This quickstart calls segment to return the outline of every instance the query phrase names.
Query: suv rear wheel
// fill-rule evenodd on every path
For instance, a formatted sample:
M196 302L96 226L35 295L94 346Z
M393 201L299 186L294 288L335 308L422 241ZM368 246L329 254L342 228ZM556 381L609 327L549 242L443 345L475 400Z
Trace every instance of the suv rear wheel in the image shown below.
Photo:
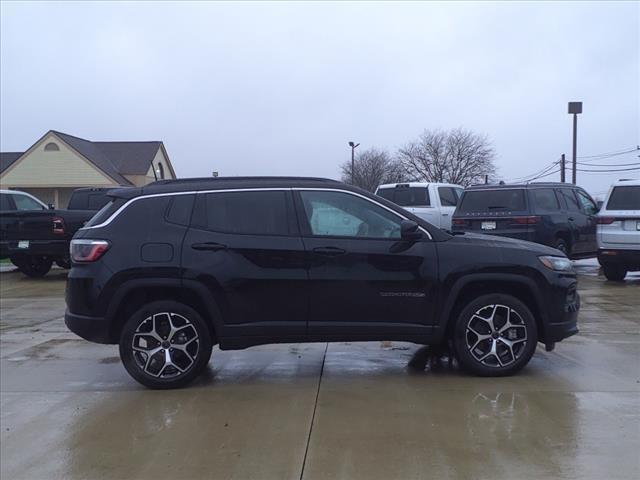
M50 258L43 256L38 256L26 255L24 256L17 256L12 259L12 263L18 267L19 271L30 277L35 278L43 277L45 275L50 271L53 262Z
M504 376L516 373L528 363L536 348L537 342L537 330L535 320L527 306L515 297L505 294L492 294L481 296L470 302L461 312L457 319L454 338L454 349L462 367L472 373L483 376Z
M603 272L606 278L611 281L623 281L627 273L627 270L617 265L603 265Z
M178 388L186 385L202 372L210 359L212 347L212 339L208 328L201 316L189 306L173 301L155 301L144 306L134 313L125 324L120 341L120 357L128 373L137 381L147 387L157 389L165 389Z

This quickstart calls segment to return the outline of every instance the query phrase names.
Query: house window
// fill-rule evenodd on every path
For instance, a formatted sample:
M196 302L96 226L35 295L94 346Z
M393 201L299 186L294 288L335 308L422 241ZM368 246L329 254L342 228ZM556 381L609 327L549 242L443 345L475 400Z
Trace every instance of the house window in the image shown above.
M44 148L44 151L58 151L60 150L58 145L56 143L50 142L46 144Z
M159 162L158 163L158 172L160 179L164 179L165 177L163 165Z

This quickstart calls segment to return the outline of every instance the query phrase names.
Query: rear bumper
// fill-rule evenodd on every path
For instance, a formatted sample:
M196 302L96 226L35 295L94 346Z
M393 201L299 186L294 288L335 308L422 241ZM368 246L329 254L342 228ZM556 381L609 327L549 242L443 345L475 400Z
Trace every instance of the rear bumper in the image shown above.
M110 333L111 333L110 322L106 319L102 317L95 317L73 314L67 310L65 314L65 323L69 330L81 337L85 339L93 342L106 344L113 343Z
M640 270L640 250L621 249L611 248L602 248L598 250L598 260L601 265L614 265L624 267L628 270Z
M4 241L0 242L0 256L3 258L19 255L40 256L65 257L69 255L69 240L63 239L58 240L30 240L28 248L18 248L18 241Z

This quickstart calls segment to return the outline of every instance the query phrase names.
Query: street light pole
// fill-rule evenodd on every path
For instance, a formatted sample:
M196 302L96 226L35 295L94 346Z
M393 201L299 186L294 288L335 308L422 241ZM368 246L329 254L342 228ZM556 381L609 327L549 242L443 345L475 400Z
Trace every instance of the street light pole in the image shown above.
M572 158L573 162L572 169L572 182L575 186L576 182L577 172L577 115L582 113L582 102L568 102L568 113L573 115L573 151Z
M355 162L355 148L356 148L361 144L356 144L352 141L349 141L348 144L351 148L351 183L353 186L354 182Z

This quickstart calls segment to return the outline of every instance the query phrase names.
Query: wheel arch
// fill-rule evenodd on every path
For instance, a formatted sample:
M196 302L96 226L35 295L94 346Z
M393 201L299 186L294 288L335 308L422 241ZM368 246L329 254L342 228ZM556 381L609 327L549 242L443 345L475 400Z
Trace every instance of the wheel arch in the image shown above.
M531 311L535 319L538 332L539 339L543 339L547 320L546 310L537 286L533 280L527 277L516 275L490 274L479 274L461 278L452 286L449 296L440 315L440 326L448 339L452 333L457 316L466 305L475 298L487 294L501 293L510 295L522 301Z
M109 336L112 343L118 343L125 322L133 313L143 305L150 302L160 300L174 300L194 308L204 319L209 328L214 344L218 342L217 332L221 332L221 318L219 310L212 299L211 299L195 285L184 286L180 279L137 279L128 281L121 285L114 295L107 313L107 318L111 319Z

